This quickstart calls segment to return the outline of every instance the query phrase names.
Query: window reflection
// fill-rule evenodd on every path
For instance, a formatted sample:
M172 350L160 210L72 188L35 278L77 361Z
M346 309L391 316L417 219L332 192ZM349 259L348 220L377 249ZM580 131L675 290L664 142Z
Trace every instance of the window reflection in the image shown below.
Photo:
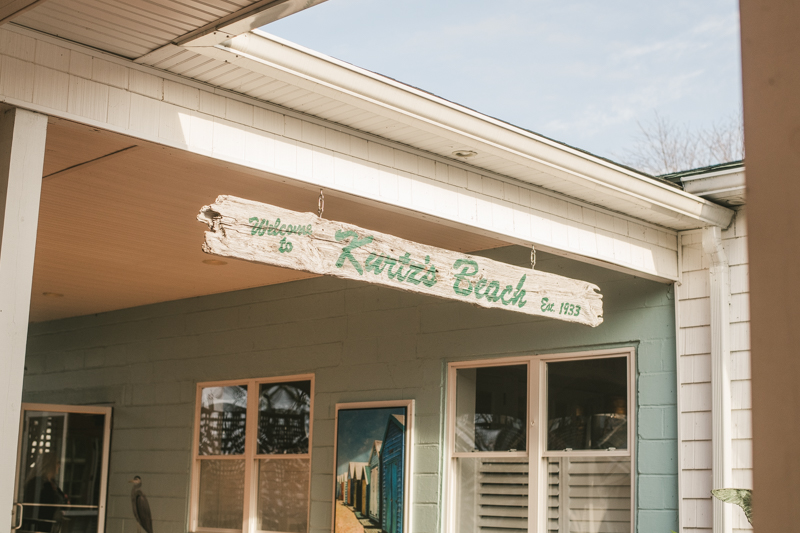
M308 530L309 484L310 459L302 459L279 458L279 459L258 460L258 484L257 505L258 529L262 531L276 531L290 533L302 533Z
M455 444L457 452L487 451L522 451L526 449L527 393L527 365L458 369L457 374L456 411L456 440Z
M627 395L627 357L558 362L547 363L548 435L548 450L627 449L628 436L627 419L628 404Z
M310 395L311 385L310 381L300 381L296 382L272 383L261 384L259 392L258 433L258 454L303 454L308 453L311 399Z
M199 455L244 455L245 443L247 392L247 386L204 387L201 392L201 401L199 447Z
M202 460L200 467L198 526L205 528L226 529L242 529L243 515L245 462L241 459L218 460Z

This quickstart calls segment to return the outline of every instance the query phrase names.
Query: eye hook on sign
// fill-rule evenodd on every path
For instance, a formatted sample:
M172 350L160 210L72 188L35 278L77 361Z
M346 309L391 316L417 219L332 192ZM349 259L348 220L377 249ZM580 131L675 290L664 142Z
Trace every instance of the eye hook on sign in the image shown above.
M535 247L533 244L531 247L531 270L535 269L536 261L536 252Z
M324 198L323 189L320 189L320 192L318 200L318 217L321 218L324 211Z

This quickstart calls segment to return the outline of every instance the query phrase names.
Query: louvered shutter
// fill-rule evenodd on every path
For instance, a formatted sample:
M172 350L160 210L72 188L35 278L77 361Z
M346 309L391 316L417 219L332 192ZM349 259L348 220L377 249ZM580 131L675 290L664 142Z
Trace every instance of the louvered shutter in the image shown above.
M529 469L527 461L518 459L480 459L477 478L477 530L482 533L522 533L528 531L528 491Z
M594 457L548 458L548 486L547 527L548 533L631 533L631 470L629 458Z

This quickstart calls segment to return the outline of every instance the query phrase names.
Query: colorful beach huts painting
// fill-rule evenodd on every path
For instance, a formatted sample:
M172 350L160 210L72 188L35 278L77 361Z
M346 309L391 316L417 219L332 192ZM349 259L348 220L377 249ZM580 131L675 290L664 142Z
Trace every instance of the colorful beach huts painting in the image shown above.
M409 416L409 405L365 407L348 408L346 404L337 406L336 471L334 522L334 533L404 533L407 448L407 423Z

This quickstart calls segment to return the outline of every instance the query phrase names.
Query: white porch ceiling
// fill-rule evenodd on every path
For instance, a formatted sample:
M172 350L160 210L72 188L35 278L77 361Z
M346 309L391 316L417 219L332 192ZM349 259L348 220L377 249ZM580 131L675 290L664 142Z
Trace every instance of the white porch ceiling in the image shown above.
M280 176L264 180L265 174L180 150L171 149L121 135L51 117L48 130L31 304L31 321L37 322L95 313L291 281L313 277L307 273L229 259L223 267L202 263L215 258L201 252L205 226L194 219L201 208L221 194L232 194L299 211L316 211L318 188L293 186ZM497 240L365 204L328 191L324 216L381 231L426 244L466 252L493 248L507 244Z
M325 0L216 0L212 1L192 0L26 0L31 7L6 18L16 24L131 59L135 59L172 42L187 42L217 32L219 41L232 36L224 31L244 32L317 4ZM214 42L213 38L203 42Z

